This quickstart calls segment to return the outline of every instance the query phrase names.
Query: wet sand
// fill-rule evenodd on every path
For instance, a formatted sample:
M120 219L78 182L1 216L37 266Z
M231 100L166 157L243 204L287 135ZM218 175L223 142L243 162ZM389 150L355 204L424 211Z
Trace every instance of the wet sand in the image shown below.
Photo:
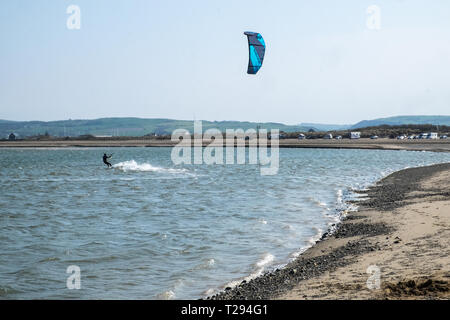
M279 148L321 148L344 149L372 149L395 150L435 151L446 152L450 152L450 139L430 140L401 140L384 138L375 140L369 139L349 140L351 139L336 140L314 139L309 140L287 139L279 140ZM0 148L4 147L35 148L53 148L76 147L171 147L179 143L168 140L144 139L133 139L129 140L117 139L98 139L96 140L68 140L14 141L0 141ZM210 143L204 140L203 145L206 146ZM268 142L269 147L271 142Z
M425 167L408 169L397 172L383 179L367 191L363 201L358 202L359 211L348 213L334 233L325 236L314 246L285 267L257 278L233 288L228 288L223 292L210 298L215 299L287 299L291 300L306 299L450 299L450 163ZM373 273L378 271L379 277Z

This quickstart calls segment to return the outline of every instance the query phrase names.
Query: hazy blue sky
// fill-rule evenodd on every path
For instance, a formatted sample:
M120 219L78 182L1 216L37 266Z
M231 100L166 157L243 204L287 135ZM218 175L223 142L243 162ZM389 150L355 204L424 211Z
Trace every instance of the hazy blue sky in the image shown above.
M73 0L69 1L41 0L5 0L0 2L0 119L21 120L49 120L128 116L186 119L273 121L293 124L303 122L350 123L365 119L404 114L450 114L450 1L446 0L377 0L241 1L229 0L151 1ZM247 30L260 32L266 40L267 48L264 65L256 76L246 74L248 59L247 41L242 32ZM67 8L72 3L81 8L81 30L70 30L66 28ZM370 30L366 25L368 5L377 5L381 10L381 30Z

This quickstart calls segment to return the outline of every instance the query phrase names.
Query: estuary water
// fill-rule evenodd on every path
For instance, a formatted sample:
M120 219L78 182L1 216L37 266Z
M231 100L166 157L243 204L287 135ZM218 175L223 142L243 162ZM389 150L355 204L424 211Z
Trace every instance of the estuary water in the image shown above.
M261 176L259 165L174 165L171 159L171 148L73 148L69 149L0 149L0 299L190 299L201 298L285 264L309 247L331 226L339 220L339 211L345 208L344 199L352 196L351 189L363 189L390 173L400 169L450 161L450 154L421 152L368 150L280 149L280 167L277 175ZM80 270L79 289L69 289L66 282L73 274L66 272L72 265ZM102 162L102 154L112 152L113 169L108 169Z

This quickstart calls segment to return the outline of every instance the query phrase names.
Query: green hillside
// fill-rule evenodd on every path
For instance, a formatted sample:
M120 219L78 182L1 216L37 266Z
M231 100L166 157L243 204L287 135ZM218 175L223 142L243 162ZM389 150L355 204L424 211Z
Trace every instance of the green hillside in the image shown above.
M193 133L193 121L183 120L159 119L127 118L102 118L93 120L71 120L51 121L47 122L41 121L14 121L0 120L0 138L6 138L12 131L22 137L32 136L47 133L52 136L77 136L89 134L94 135L117 136L142 136L154 133L160 135L170 134L177 129L186 129ZM259 126L262 129L278 129L285 132L306 131L311 127L285 125L280 123L265 123L230 121L202 121L203 131L211 128L215 128L224 131L227 129L236 129L241 128L245 130Z
M359 122L351 127L353 129L369 127L374 127L382 125L398 126L403 125L422 125L426 124L437 125L445 125L450 126L450 116L394 116L396 117L383 118L371 120L366 120Z
M16 133L22 138L32 136L48 134L52 136L63 137L67 136L74 137L82 135L113 136L142 136L150 134L165 135L170 134L177 129L186 129L193 133L193 120L156 119L134 118L129 117L127 118L103 118L91 120L80 120L42 121L16 121L0 120L0 139L5 138L12 132ZM204 131L211 128L215 128L224 131L227 129L236 129L240 128L246 130L250 128L256 129L258 125L262 129L278 129L285 132L305 132L312 128L318 131L329 131L375 127L383 125L397 126L408 125L422 125L426 124L437 125L445 125L450 126L450 116L399 116L393 117L361 121L354 125L341 125L310 123L302 123L299 125L287 125L280 123L264 123L233 121L202 121Z

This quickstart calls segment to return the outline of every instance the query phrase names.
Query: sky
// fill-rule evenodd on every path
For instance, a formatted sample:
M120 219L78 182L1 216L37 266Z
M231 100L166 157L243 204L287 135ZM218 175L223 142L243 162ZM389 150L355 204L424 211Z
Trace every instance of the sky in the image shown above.
M139 0L118 1L108 0L9 0L0 2L0 119L25 120L93 119L103 117L128 117L212 120L234 120L296 124L304 122L350 124L362 120L398 115L450 115L450 2L446 0L343 0L217 1L213 0L167 1ZM247 75L248 46L244 31L261 32L267 46L264 63L257 75ZM80 8L80 29L69 29L66 24L71 15L66 12L71 4ZM377 6L379 15L367 11L373 5Z

